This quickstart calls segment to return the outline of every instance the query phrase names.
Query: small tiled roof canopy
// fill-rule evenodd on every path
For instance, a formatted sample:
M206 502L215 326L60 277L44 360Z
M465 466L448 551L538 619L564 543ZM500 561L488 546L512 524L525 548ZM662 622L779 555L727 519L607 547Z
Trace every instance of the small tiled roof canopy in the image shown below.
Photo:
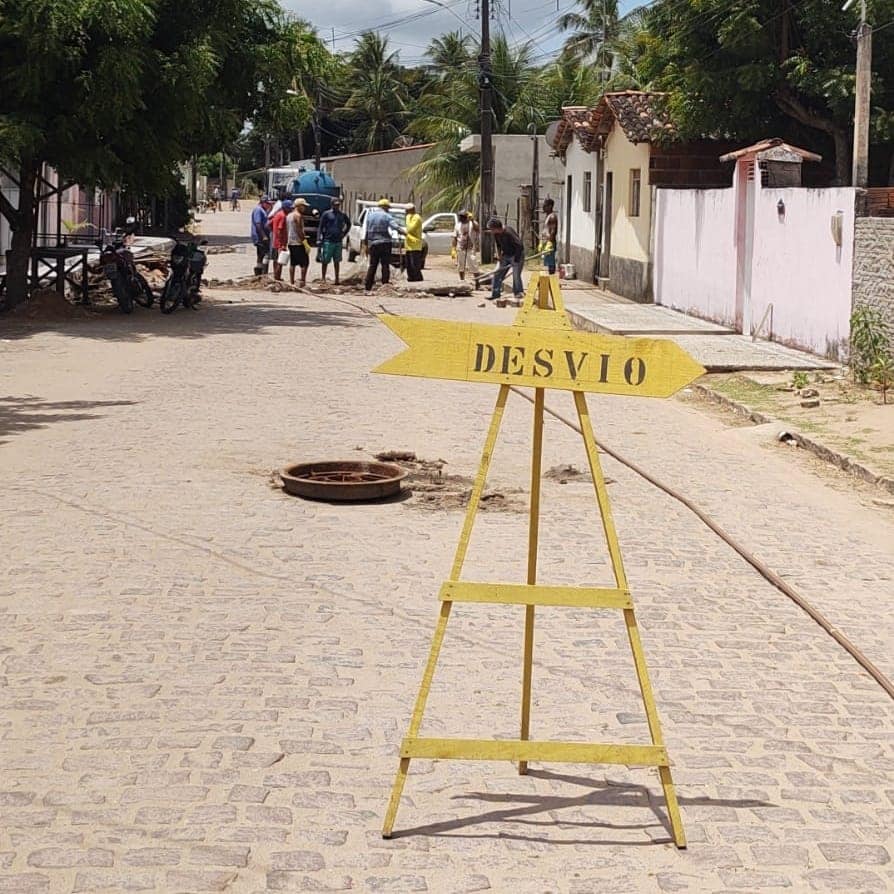
M784 142L781 138L769 138L744 148L725 154L720 157L721 162L735 161L743 157L751 155L760 158L766 154L775 154L782 160L796 160L818 162L822 161L822 156ZM791 157L786 159L785 156Z
M558 152L564 152L575 135L584 150L590 152L610 131L615 120L631 143L651 142L661 135L671 135L675 132L664 105L665 93L634 91L606 93L594 108L578 107L564 107L554 146Z

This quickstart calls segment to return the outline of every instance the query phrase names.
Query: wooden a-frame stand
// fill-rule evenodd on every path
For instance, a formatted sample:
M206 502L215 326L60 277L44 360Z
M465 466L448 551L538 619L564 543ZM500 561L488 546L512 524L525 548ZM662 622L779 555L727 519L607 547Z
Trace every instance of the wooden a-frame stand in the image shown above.
M535 388L527 572L526 585L460 581L460 577L510 389L505 383L500 388L449 578L440 590L441 609L407 734L400 747L400 762L384 822L382 837L390 839L411 758L518 761L519 774L526 774L528 761L657 766L676 847L686 847L685 835L648 672L584 392L573 393L616 584L614 588L538 586L536 582L538 545L544 398L544 388ZM652 745L606 744L529 740L535 606L567 606L622 610L651 737ZM442 739L419 737L419 731L453 602L516 604L525 606L520 736L518 740ZM534 277L514 326L536 325L540 329L570 329L556 277Z

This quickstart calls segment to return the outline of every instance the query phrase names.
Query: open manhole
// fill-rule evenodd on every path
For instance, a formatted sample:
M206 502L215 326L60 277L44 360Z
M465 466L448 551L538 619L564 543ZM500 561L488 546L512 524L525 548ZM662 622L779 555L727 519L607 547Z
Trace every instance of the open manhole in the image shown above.
M400 491L402 480L407 477L407 472L399 466L388 463L343 460L300 463L286 467L280 473L284 489L290 494L310 499L328 501L368 501L392 496Z

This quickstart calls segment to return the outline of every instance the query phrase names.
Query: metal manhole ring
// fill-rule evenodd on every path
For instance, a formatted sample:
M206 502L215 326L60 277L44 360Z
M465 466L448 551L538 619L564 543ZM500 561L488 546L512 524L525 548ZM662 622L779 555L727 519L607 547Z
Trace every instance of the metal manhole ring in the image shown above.
M348 460L297 463L286 467L279 473L287 493L309 499L329 501L368 501L392 496L400 491L401 483L408 473L399 466L385 463Z

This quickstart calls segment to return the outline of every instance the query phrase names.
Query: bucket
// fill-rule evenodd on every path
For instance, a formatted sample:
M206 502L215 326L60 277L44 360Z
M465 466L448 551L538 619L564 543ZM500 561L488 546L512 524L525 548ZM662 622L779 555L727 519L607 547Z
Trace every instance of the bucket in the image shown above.
M562 265L563 273L563 278L568 279L575 279L576 277L574 265L571 262L566 264Z

